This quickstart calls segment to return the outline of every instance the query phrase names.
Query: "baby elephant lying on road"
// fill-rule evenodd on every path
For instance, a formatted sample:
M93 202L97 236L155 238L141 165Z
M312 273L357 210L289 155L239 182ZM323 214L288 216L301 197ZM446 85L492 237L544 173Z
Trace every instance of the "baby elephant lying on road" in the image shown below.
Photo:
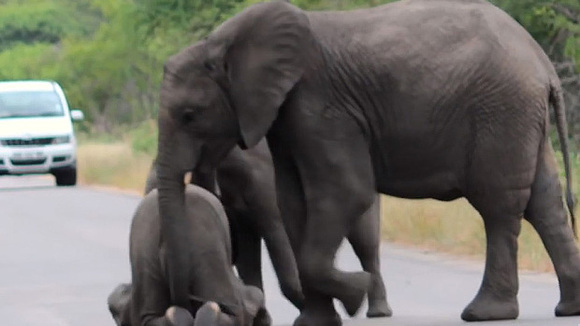
M158 211L157 190L152 191L142 200L133 218L130 234L130 254L133 284L120 284L108 298L109 309L118 325L161 326L234 326L269 325L271 322L265 309L263 293L256 287L244 285L234 274L231 264L231 244L228 224L225 212L219 200L206 190L193 185L186 185L185 192L186 218L179 222L182 234L181 241L187 242L188 254L187 270L181 270L189 279L190 306L185 309L172 305L164 267L166 243L160 238L160 221Z

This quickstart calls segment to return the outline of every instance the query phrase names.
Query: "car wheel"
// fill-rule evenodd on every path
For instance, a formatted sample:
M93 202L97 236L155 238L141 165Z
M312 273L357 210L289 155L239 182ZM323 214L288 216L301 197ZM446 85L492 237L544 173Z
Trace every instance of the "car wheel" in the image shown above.
M70 169L63 170L55 172L54 171L54 175L56 179L56 182L57 186L72 186L76 185L77 177L77 173L76 168L72 168Z

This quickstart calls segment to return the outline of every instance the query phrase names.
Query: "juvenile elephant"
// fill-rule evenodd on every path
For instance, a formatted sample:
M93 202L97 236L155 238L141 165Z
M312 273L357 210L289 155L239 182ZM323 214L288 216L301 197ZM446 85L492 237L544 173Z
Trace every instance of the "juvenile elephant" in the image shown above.
M335 12L307 12L283 1L254 4L228 20L202 40L166 60L160 96L158 165L160 214L169 255L166 260L169 275L178 276L184 260L178 225L184 214L182 179L188 168L239 145L249 149L265 136L273 156L279 206L285 220L293 221L289 233L298 234L296 257L306 304L294 325L341 325L331 299L338 298L351 316L357 312L369 287L370 277L366 272L343 272L334 267L335 252L360 215L373 203L376 192L404 198L432 198L446 201L465 196L484 219L487 243L485 272L479 292L461 315L467 321L517 318L518 314L517 240L523 215L537 230L554 264L559 281L561 297L555 311L557 316L580 314L580 256L565 211L554 153L549 140L549 105L554 108L567 178L567 201L571 214L573 206L565 115L560 82L549 59L532 37L511 17L485 0L405 0L369 9ZM174 302L185 303L187 298L181 287L185 280L173 276L169 285Z
M244 284L253 285L263 290L260 240L264 238L283 292L297 308L302 309L303 301L294 255L287 236L294 238L295 250L299 250L299 235L294 233L287 235L283 225L293 225L293 221L283 221L277 205L273 162L266 141L262 140L254 147L245 151L236 146L223 160L219 162L216 169L192 168L191 183L201 186L215 194L219 188L220 199L225 208L232 231L234 263ZM368 295L369 300L367 317L382 317L392 315L392 311L387 301L384 283L380 271L379 249L380 243L380 229L379 203L378 199L356 224L350 233L348 239L361 262L362 268L373 276ZM146 184L145 194L158 187L156 168L156 160L154 159Z
M188 212L180 222L186 236L182 240L187 246L186 256L189 262L180 271L187 278L188 308L173 305L169 295L168 276L164 265L166 250L162 234L157 202L157 191L153 190L145 196L135 212L131 226L130 237L130 255L132 274L132 284L122 284L116 287L107 300L109 309L118 325L161 326L241 326L270 325L271 321L264 305L264 299L262 291L255 287L246 285L234 274L231 264L231 247L228 223L223 207L216 197L204 189L193 185L188 185L185 190L185 204Z
M253 285L263 290L263 284L261 268L261 239L263 238L270 255L283 294L299 309L303 309L304 299L300 282L295 257L276 202L276 196L274 182L274 173L267 144L264 140L254 148L245 152L238 147L231 151L216 169L200 166L190 169L192 173L191 182L215 194L219 185L219 192L221 201L224 206L232 231L234 262L241 279L248 285ZM156 188L158 184L156 169L156 160L154 160L146 183L145 194Z

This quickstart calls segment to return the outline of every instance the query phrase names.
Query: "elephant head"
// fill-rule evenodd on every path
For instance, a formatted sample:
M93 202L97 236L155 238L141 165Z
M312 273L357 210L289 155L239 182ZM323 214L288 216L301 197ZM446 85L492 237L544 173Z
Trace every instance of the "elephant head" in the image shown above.
M286 97L303 75L306 51L313 39L307 16L299 9L285 2L279 1L253 5L224 23L205 39L169 58L165 65L160 97L158 166L158 184L162 239L167 244L166 267L169 280L171 297L174 303L187 306L185 276L181 266L186 266L180 245L181 221L184 215L184 174L193 167L212 169L237 143L245 149L254 146L266 135Z

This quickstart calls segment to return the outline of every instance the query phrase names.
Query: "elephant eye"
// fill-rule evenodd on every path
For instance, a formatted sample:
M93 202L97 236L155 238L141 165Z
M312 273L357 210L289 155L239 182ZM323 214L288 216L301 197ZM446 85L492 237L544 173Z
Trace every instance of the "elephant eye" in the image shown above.
M183 112L182 117L182 121L187 124L188 123L194 120L195 112L196 111L192 108L186 108Z
M204 65L206 69L210 71L214 71L216 68L215 64L214 64L210 62L205 62Z

